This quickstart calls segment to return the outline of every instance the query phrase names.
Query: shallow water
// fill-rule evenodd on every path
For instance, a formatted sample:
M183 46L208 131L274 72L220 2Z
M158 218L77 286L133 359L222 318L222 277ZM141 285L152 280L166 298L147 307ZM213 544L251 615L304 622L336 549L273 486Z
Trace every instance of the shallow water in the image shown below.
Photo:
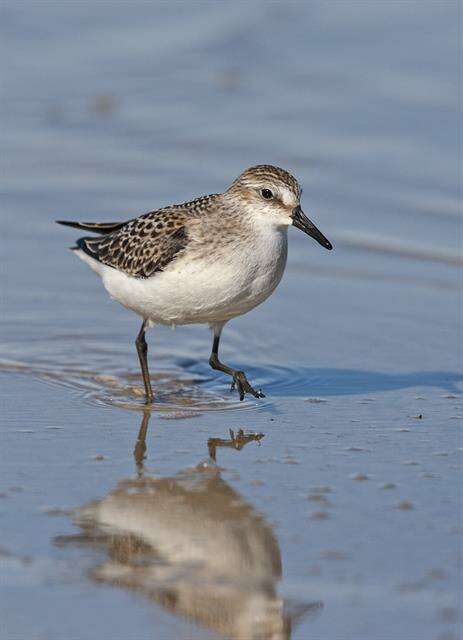
M227 4L17 3L3 3L2 200L0 211L4 239L0 371L3 415L0 478L1 639L174 638L414 638L457 639L461 630L461 423L463 415L460 134L458 92L461 80L461 8L455 3L253 3ZM240 403L225 378L208 369L210 335L205 327L155 328L149 333L151 372L158 395L151 417L144 413L134 340L139 321L106 297L97 278L67 251L78 233L53 225L54 218L117 219L222 188L246 166L266 161L292 169L304 186L303 207L336 247L330 254L293 229L287 271L277 293L261 307L225 327L222 358L242 368L267 398Z

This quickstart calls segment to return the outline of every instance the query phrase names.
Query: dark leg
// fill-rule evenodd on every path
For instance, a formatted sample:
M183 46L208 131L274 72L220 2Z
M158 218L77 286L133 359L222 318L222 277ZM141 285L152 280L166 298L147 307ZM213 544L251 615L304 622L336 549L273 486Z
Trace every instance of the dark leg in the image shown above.
M236 370L220 362L218 354L221 330L223 325L214 326L214 337L212 350L209 362L210 366L215 370L219 370L233 377L233 380L231 389L233 390L237 387L239 394L241 402L245 398L245 393L249 393L257 398L262 398L266 396L260 391L256 391L249 383L244 372L242 371Z
M142 325L135 342L138 354L145 388L146 398L146 403L149 404L153 402L154 397L150 381L149 372L147 361L147 355L148 349L145 337L146 323L148 322L145 320Z
M133 452L139 476L143 475L143 462L146 456L146 438L151 412L150 408L143 411L143 416L142 421L138 435L136 444Z

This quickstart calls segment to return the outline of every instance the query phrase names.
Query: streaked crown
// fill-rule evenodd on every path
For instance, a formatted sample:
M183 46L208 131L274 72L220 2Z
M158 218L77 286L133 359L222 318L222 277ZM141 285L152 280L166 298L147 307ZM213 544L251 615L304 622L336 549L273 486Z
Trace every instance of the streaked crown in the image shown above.
M301 194L301 189L296 178L287 171L279 167L268 165L258 165L246 169L232 184L229 190L241 189L272 188L276 190L289 190L298 201Z

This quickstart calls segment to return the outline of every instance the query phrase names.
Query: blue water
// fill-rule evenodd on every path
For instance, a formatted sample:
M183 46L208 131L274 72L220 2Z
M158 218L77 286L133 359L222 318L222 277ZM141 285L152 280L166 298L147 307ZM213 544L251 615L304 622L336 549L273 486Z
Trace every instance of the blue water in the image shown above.
M213 610L210 588L215 574L180 563L169 577L169 594L156 571L169 555L161 547L150 579L113 585L110 579L96 579L99 569L114 562L114 549L101 536L101 522L92 522L101 543L82 538L75 510L95 500L105 503L119 483L140 473L132 455L141 421L138 366L133 344L139 320L108 299L98 279L67 250L77 234L54 224L56 218L107 220L128 218L163 205L222 190L247 166L265 161L292 170L304 187L303 208L336 247L328 253L298 231L290 230L290 257L283 282L268 303L225 327L222 358L246 370L250 379L267 393L264 401L240 403L228 389L228 381L207 367L211 336L205 327L155 328L149 335L153 382L160 395L148 430L144 475L177 486L179 475L207 460L208 438L228 439L229 428L263 432L266 437L237 451L228 446L217 453L223 508L235 501L250 515L223 532L224 539L249 525L257 545L251 559L265 557L262 531L269 531L283 574L270 576L271 596L258 601L285 608L277 623L292 625L291 638L379 639L400 637L457 640L461 624L461 465L463 404L461 146L461 3L454 2L157 3L4 1L1 8L2 98L0 102L2 270L2 326L0 352L3 421L0 454L0 561L3 566L0 637L6 640L29 638L246 638L245 614L263 591L248 582L237 587L226 570L221 577L231 590L229 618L244 625L241 632L203 621ZM192 612L185 595L191 582L197 585L204 605ZM197 543L204 550L216 534L204 535ZM124 544L124 523L111 533ZM187 486L185 504L197 509Z

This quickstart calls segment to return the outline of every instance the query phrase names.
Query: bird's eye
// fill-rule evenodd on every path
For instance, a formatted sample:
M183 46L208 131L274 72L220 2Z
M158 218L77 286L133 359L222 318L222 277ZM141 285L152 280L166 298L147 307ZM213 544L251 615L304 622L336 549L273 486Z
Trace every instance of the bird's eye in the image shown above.
M268 200L273 198L273 193L271 190L267 189L262 189L261 192L261 194L263 198Z

